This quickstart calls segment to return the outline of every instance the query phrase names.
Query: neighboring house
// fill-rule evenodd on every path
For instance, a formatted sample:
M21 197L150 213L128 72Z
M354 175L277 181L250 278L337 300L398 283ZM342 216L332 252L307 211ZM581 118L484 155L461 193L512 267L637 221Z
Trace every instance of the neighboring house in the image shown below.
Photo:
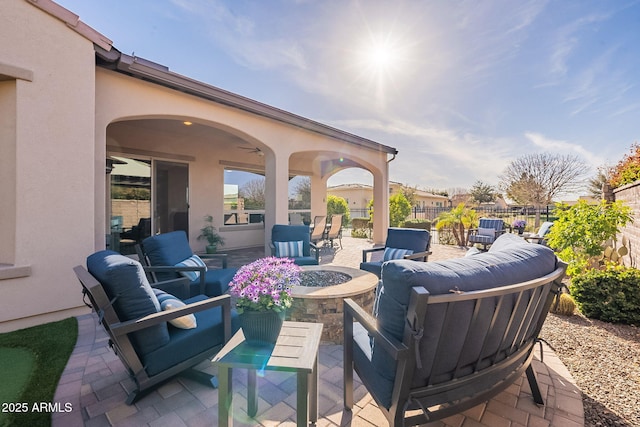
M360 167L373 174L376 216L374 227L374 241L384 243L388 221L388 162L398 153L395 149L191 79L145 59L120 53L110 40L79 20L78 16L49 0L13 0L0 3L0 244L0 331L11 330L86 312L72 267L85 263L86 256L107 246L120 249L119 238L138 221L144 234L186 229L194 250L202 250L204 243L196 240L204 216L210 214L225 240L225 250L268 244L272 225L288 221L288 183L292 176L310 176L312 193L311 214L326 213L326 181L334 174L346 168ZM252 172L264 177L266 202L261 213L245 212L241 202L225 205L225 185L230 172ZM224 225L228 209L235 209L237 220L233 225ZM140 203L124 203L132 198Z
M365 184L345 184L327 188L327 194L344 198L347 202L353 218L353 216L368 216L368 204L374 197L373 187ZM449 200L446 196L437 195L420 190L413 190L415 202L413 207L417 208L421 210L432 208L450 207ZM389 182L389 195L400 193L406 187L401 184L394 182Z
M427 192L426 191L408 188L403 184L395 182L389 182L390 194L391 195L398 193L403 193L403 190L413 191L414 195L414 202L413 207L420 209L437 208L448 207L450 206L448 197Z

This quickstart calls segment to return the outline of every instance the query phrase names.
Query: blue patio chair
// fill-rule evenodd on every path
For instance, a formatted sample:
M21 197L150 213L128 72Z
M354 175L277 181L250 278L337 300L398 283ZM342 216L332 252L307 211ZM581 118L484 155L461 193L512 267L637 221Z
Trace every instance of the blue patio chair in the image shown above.
M542 244L546 244L546 237L550 230L554 222L543 222L538 230L535 234L524 235L523 238L528 241L537 243Z
M498 236L504 233L504 223L502 219L494 218L480 218L478 228L469 230L468 242L473 244L477 243L483 245L483 250L487 251L487 246L492 244Z
M239 328L236 311L231 308L230 295L209 298L201 294L183 301L180 297L189 293L189 280L184 277L167 282L159 282L151 286L140 263L113 251L104 250L87 257L87 269L81 266L74 267L74 271L82 286L85 303L95 311L110 340L110 346L126 368L135 385L129 392L126 403L131 404L145 393L173 376L180 374L209 386L217 387L217 380L213 376L191 368L214 356Z
M289 225L275 224L272 229L272 233L270 245L272 256L292 258L297 265L319 265L319 248L310 241L310 228L305 225ZM316 254L311 254L312 249Z
M386 241L384 247L379 247L362 250L362 262L360 265L360 269L376 274L380 279L382 265L384 262L395 259L407 259L426 262L430 253L430 246L431 236L429 231L422 229L400 228L389 228ZM372 261L368 260L368 255L378 251L384 251L382 260L378 261Z
M237 270L233 268L227 268L226 254L209 254L195 255L192 251L185 232L180 230L148 237L142 243L136 247L139 259L145 269L152 277L154 281L160 281L173 279L183 276L187 277L191 280L190 296L201 294L209 296L218 296L225 293ZM212 269L207 267L202 258L216 258L222 260L222 269Z

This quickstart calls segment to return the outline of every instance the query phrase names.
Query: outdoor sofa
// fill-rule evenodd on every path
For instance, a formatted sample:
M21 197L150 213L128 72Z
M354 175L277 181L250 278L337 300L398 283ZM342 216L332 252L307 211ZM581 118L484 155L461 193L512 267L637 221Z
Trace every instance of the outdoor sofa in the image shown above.
M471 251L467 257L445 261L422 263L406 260L395 260L384 263L372 317L350 299L345 300L344 321L344 402L347 409L353 406L353 373L354 369L392 426L422 424L453 415L489 400L510 385L526 371L534 400L541 405L543 400L531 364L534 347L554 296L558 292L566 267L548 247L529 243L512 233L499 236L487 252Z

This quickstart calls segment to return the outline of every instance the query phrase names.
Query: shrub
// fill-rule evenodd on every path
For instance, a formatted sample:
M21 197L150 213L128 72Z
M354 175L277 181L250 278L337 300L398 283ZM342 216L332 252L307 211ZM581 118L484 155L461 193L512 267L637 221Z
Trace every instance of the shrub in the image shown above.
M344 225L349 223L350 217L350 212L347 201L344 198L333 195L327 195L327 215L329 219L335 214L343 214L342 223Z
M556 213L558 218L548 233L548 245L559 253L559 257L568 263L567 274L573 277L589 268L598 267L598 261L605 249L605 243L610 240L615 242L621 227L632 221L631 210L628 206L623 205L621 201L611 203L604 201L596 205L587 204L584 200L580 200L575 206L557 205Z
M610 266L602 270L593 269L572 278L570 289L572 295L576 301L581 312L588 317L610 322L630 324L640 326L640 270L619 266Z
M354 238L364 238L364 239L368 238L368 233L367 229L363 229L361 228L359 229L353 229L351 232L351 237Z
M430 231L431 229L431 221L424 219L409 219L411 220L406 220L402 225L403 228L424 229Z
M401 193L390 195L389 200L389 220L390 226L395 227L399 226L403 222L407 216L411 214L411 206L409 202L405 196Z
M636 143L631 146L630 153L625 155L611 171L609 182L612 188L615 188L634 182L640 178L640 146Z

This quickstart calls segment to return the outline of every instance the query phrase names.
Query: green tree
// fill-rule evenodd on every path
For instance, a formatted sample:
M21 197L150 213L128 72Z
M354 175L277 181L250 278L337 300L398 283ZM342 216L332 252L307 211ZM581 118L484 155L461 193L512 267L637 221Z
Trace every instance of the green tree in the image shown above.
M347 201L344 198L333 195L327 195L327 215L329 219L335 214L343 214L342 221L343 226L348 223L350 219L350 213Z
M596 205L591 205L581 199L575 206L569 206L561 204L556 205L556 213L557 219L548 234L548 245L558 252L558 256L569 264L567 274L571 276L584 272L588 268L596 267L596 259L603 254L606 242L610 240L615 242L620 229L632 221L631 209L620 201L612 202L602 201Z
M474 201L479 204L486 203L490 203L496 200L497 193L496 189L492 186L481 181L476 181L476 182L471 189L471 196Z
M450 228L459 246L467 246L468 240L468 233L465 231L471 228L476 227L478 223L478 216L476 211L466 207L465 203L460 203L453 209L449 211L440 213L437 219L436 228L438 230L445 228Z
M405 196L401 193L390 195L389 200L389 220L390 226L395 227L401 225L404 221L411 213L411 205Z

